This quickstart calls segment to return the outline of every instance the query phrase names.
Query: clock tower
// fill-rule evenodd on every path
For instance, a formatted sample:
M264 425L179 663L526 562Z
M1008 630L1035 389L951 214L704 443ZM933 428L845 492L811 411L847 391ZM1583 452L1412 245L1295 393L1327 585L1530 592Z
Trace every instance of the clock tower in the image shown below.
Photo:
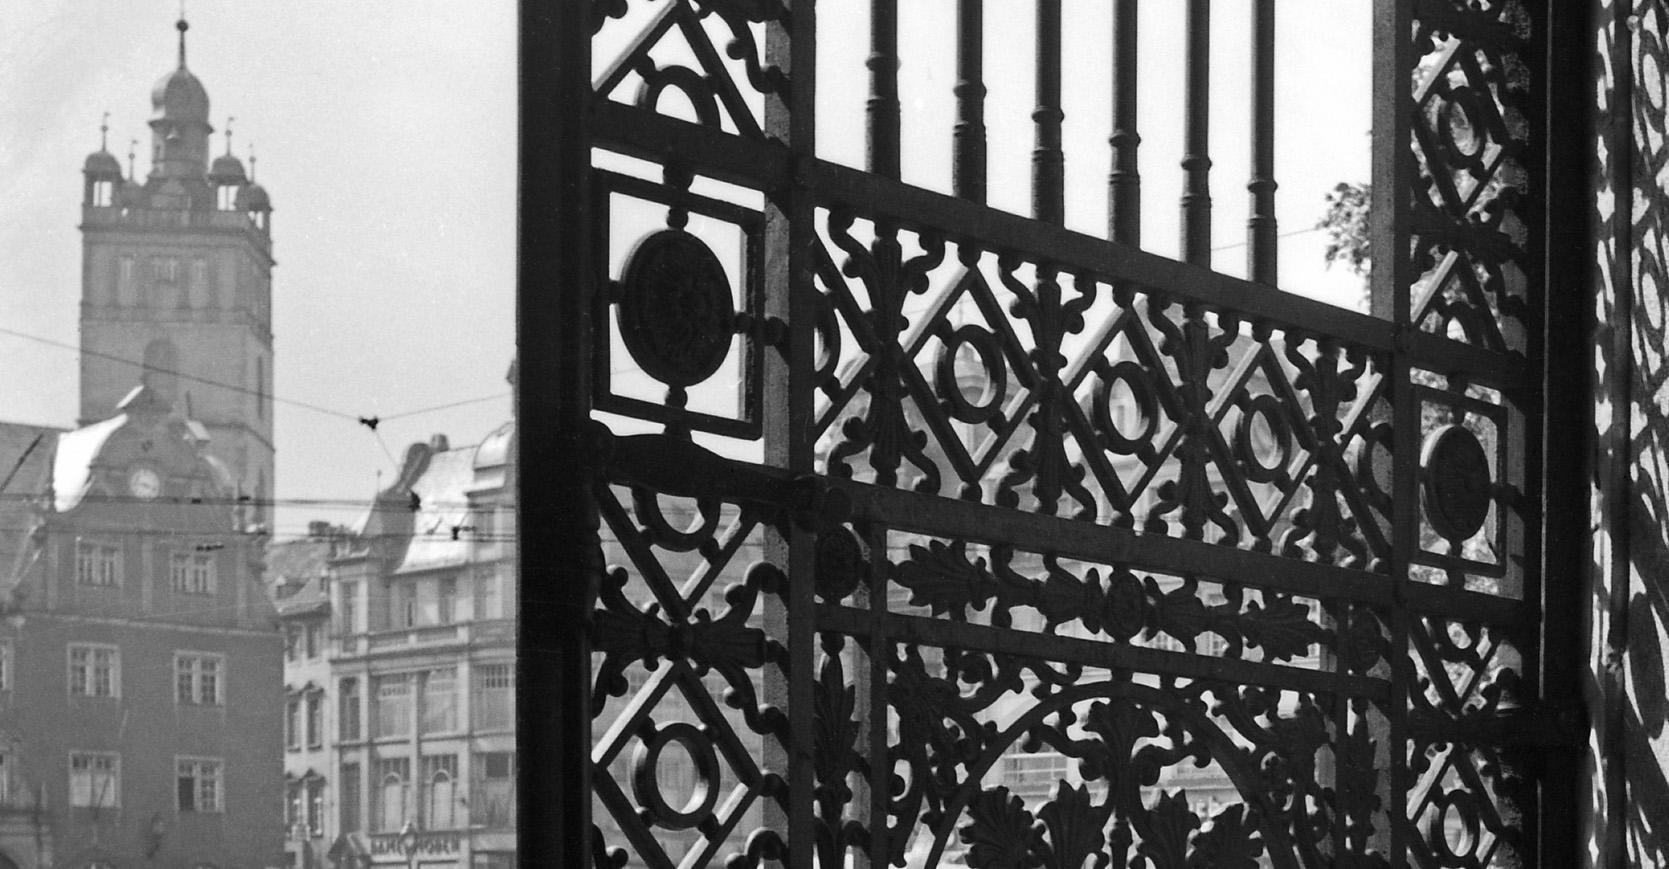
M136 175L130 150L126 172L105 143L85 162L82 229L84 243L81 318L80 424L111 418L120 402L138 383L208 432L208 452L229 470L240 495L252 498L256 521L270 522L268 503L273 484L271 273L273 267L270 196L254 179L254 157L248 169L233 153L229 118L223 153L214 158L208 94L186 63L186 21L180 20L178 64L152 90L150 173L142 180Z

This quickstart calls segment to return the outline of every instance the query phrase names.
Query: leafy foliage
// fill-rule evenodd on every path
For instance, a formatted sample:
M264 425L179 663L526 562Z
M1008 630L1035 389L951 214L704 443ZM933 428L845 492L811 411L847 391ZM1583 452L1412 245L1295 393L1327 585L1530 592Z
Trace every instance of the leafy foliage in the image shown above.
M1341 263L1358 275L1367 276L1371 268L1371 257L1369 227L1372 193L1371 186L1365 183L1339 182L1326 197L1327 210L1317 224L1317 228L1327 231L1329 238L1324 254L1328 264Z

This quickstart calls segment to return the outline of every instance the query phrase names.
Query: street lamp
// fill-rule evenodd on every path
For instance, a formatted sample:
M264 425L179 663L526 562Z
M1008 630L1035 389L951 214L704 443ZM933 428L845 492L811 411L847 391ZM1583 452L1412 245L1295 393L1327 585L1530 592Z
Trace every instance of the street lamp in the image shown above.
M418 829L411 819L407 819L398 836L398 840L402 853L406 856L408 869L417 869L416 857L418 849Z

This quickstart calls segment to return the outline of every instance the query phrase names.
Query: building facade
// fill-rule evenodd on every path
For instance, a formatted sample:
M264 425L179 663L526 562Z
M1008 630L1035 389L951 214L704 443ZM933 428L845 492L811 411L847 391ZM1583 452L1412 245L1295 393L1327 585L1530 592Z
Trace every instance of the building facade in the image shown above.
M232 477L205 448L205 430L141 385L104 420L75 430L7 438L8 462L18 467L11 491L31 495L10 511L26 523L8 539L6 617L0 628L0 867L75 869L155 865L228 868L269 866L280 848L270 783L277 774L279 646L273 611L259 584L261 539L247 530L248 511L236 501Z
M267 554L270 586L284 623L289 651L284 672L287 702L285 767L289 865L355 867L416 864L431 869L508 869L516 854L514 657L515 567L513 425L505 425L476 446L452 447L443 436L408 448L399 480L380 494L354 528L315 524L308 539L274 545Z
M0 423L0 459L8 468L0 511L0 788L0 869L108 869L141 865L263 869L281 859L278 799L282 650L275 612L261 584L265 500L273 477L272 423L266 388L271 374L269 199L230 151L210 161L209 101L204 86L186 66L186 22L179 21L179 60L151 92L153 145L148 176L141 180L130 153L126 170L105 144L83 163L80 421L69 429Z

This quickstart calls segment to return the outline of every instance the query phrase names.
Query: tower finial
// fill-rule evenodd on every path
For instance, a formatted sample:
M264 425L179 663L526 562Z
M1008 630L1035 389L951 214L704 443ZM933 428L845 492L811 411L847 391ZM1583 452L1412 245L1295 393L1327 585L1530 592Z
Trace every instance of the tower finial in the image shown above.
M252 141L249 146L249 152L250 172L249 179L251 183L255 182L257 158L255 151L255 146Z
M184 9L184 2L182 0L181 5L181 16L176 23L176 28L179 33L179 69L186 69L186 33L189 28L189 24L185 18Z
M134 139L130 139L130 147L127 155L128 159L129 176L129 180L132 181L136 179L135 170L135 154L138 141L135 137Z
M108 120L110 116L110 111L105 111L102 116L100 128L101 134L101 144L100 151L103 152L107 151Z
M225 135L226 137L226 155L230 156L232 152L232 140L233 130L232 125L235 120L234 116L228 116L226 123Z

